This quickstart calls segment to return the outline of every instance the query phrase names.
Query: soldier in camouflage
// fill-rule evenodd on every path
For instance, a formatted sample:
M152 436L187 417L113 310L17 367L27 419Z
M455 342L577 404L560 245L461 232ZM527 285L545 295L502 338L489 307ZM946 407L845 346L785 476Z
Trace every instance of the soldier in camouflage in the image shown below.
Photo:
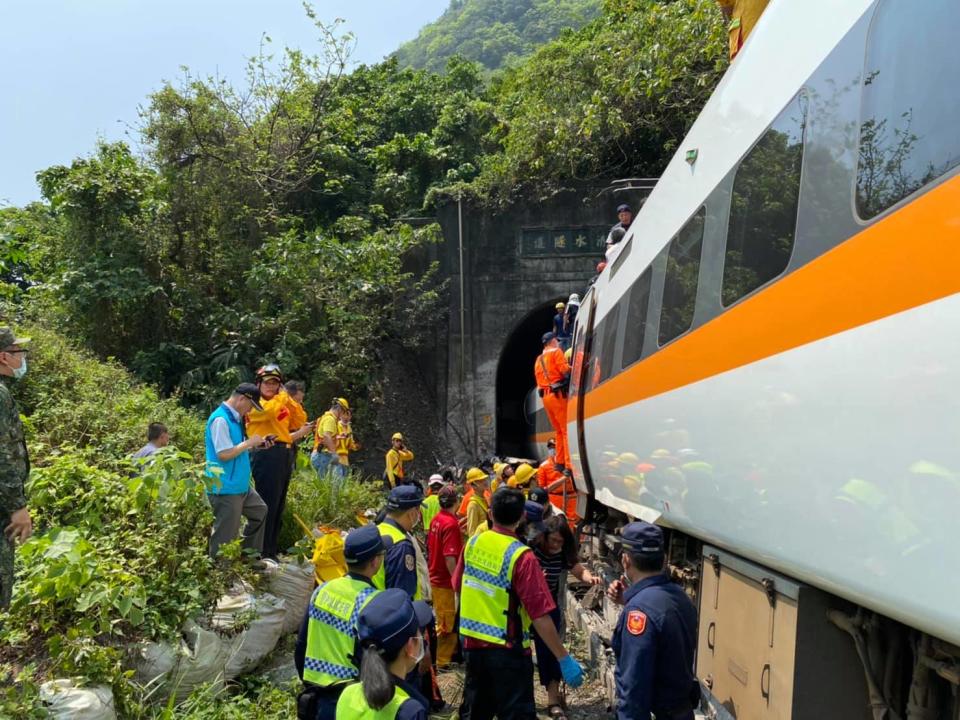
M7 382L0 382L0 528L4 529L0 537L0 608L8 607L11 600L14 575L14 548L16 543L25 541L32 534L32 522L26 506L25 483L29 473L29 463L22 425L16 404L7 386ZM0 377L18 379L24 376L27 368L27 351L25 347L29 342L29 338L17 338L9 327L0 327Z

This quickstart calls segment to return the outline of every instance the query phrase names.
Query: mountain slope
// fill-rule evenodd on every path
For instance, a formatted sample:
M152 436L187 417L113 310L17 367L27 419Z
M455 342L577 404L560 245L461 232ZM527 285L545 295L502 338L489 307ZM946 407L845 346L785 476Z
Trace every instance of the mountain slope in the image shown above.
M488 69L496 69L530 53L538 46L556 37L566 28L580 28L599 14L601 0L451 0L450 6L438 20L424 27L417 38L402 45L395 54L401 64L441 72L450 57L458 54L480 63Z

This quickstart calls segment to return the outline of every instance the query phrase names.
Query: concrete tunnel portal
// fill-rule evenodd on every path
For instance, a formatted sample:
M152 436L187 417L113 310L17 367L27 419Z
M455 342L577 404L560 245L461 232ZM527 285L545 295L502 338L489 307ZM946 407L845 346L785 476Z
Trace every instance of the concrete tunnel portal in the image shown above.
M556 304L566 299L558 296L535 307L512 330L503 346L497 366L496 381L496 451L499 456L524 457L534 457L527 441L529 430L524 408L526 397L535 386L533 371L534 364L542 349L541 336L551 330Z

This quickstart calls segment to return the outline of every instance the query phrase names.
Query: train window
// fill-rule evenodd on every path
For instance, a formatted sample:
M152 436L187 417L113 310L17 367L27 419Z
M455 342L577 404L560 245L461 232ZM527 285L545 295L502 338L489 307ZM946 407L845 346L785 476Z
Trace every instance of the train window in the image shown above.
M620 310L619 302L597 325L594 332L590 362L586 372L585 383L590 390L610 378L613 373L615 352Z
M620 250L612 265L610 277L612 279L629 255L632 248L633 237L632 236Z
M782 273L786 268L793 250L799 201L806 99L801 93L786 108L741 162L734 179L726 245L721 297L724 305L729 306Z
M627 308L626 325L622 358L622 367L627 367L640 359L643 348L651 285L652 267L648 267L634 283L629 292L629 299Z
M952 82L960 73L960 46L955 33L960 24L960 4L953 0L931 0L909 3L884 0L879 3L869 32L861 99L860 136L856 200L858 215L864 219L872 218L956 166L960 163L960 132L956 123L960 112L960 96Z
M668 253L661 314L659 328L659 345L664 345L690 329L693 319L698 283L705 218L705 208L701 207L670 242Z

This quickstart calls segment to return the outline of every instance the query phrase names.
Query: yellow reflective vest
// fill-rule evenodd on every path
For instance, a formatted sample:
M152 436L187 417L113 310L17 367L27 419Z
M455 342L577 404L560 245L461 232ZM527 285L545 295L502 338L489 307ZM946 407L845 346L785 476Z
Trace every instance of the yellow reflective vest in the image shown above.
M508 638L508 615L513 574L516 563L522 554L531 550L515 538L495 531L487 531L474 536L468 540L464 557L464 570L461 589L461 610L460 633L465 636L504 646L513 638ZM522 632L522 648L529 648L529 630L531 622L522 604L517 602Z
M355 647L357 618L360 611L378 591L368 583L348 575L326 582L314 591L308 610L307 644L305 653L303 680L324 687L356 679L359 673L353 661Z
M394 697L379 711L371 709L367 703L363 693L362 685L358 682L351 685L344 690L338 701L336 709L336 720L394 720L404 702L411 697L398 685L394 685Z

